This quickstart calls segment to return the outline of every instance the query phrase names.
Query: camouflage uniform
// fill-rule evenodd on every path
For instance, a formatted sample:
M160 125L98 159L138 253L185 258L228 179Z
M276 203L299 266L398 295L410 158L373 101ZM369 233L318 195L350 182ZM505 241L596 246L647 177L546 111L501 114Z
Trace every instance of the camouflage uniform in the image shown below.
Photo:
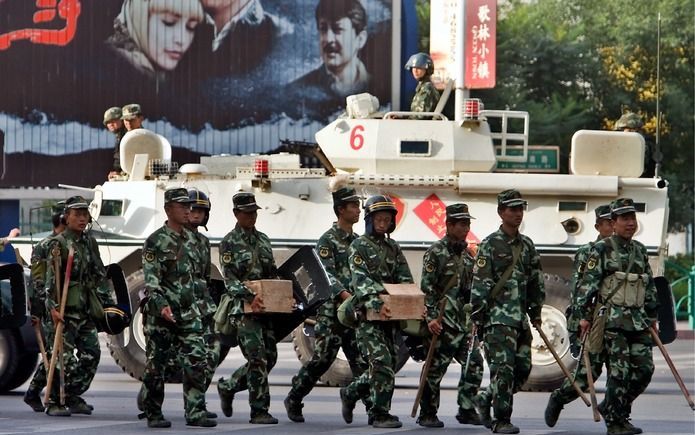
M197 300L198 295L195 277L194 254L198 247L193 233L184 228L178 233L165 224L146 239L143 249L143 267L146 291L148 297L143 310L146 345L146 364L143 376L143 401L144 413L150 423L165 421L162 414L162 407L167 368L173 365L171 349L177 349L183 371L183 384L185 415L188 424L206 420L205 401L207 347L203 337L202 315ZM186 189L170 189L165 194L165 201L189 203ZM175 323L166 320L161 313L166 306L171 308ZM173 195L182 190L178 198Z
M457 247L454 241L447 236L430 246L423 259L423 266L421 288L425 295L425 302L427 309L427 323L439 317L439 305L442 298L446 299L442 321L443 329L436 343L434 355L420 403L420 417L434 417L439 407L440 383L452 359L456 359L463 366L458 386L458 403L461 415L470 412L475 413L472 398L476 395L482 379L483 371L483 360L477 345L472 351L467 374L463 372L468 355L468 348L471 331L463 307L466 301L470 300L470 287L472 280L473 258L463 242Z
M264 315L244 313L244 302L252 303L255 295L242 283L248 280L277 279L277 271L270 240L265 234L254 229L248 232L237 225L232 231L225 236L220 245L219 251L227 292L233 297L233 304L230 313L236 320L238 328L238 339L240 348L247 361L245 365L236 370L228 380L220 379L217 384L221 399L232 397L235 393L248 389L251 418L268 414L270 403L270 395L267 377L277 361L277 347L271 318Z
M531 239L522 234L512 237L506 234L501 228L488 236L481 242L476 259L471 299L474 322L484 329L484 348L490 368L491 383L489 391L494 412L493 432L499 426L509 425L513 404L513 395L525 382L531 370L531 347L532 335L526 317L527 313L532 321L540 321L542 306L545 298L543 277L540 262L540 258ZM520 248L520 255L509 278L494 300L490 300L490 294L503 273L511 263L513 255L513 247ZM504 191L498 197L498 205L508 207L513 207L525 204L517 191Z
M399 245L388 237L381 238L364 234L350 244L349 257L352 287L358 304L378 312L384 303L377 296L384 291L383 283L412 283L413 279L407 263ZM398 340L401 334L400 325L397 321L364 321L360 322L356 334L359 350L369 361L369 370L354 380L347 391L354 395L355 385L368 383L370 387L370 403L369 416L375 420L389 416L394 388L394 378L398 355ZM357 397L350 397L354 402Z
M80 396L88 389L96 373L101 353L96 326L88 311L90 294L89 288L96 288L96 295L102 304L114 304L106 278L106 270L101 260L96 239L87 233L79 233L67 229L50 240L48 250L51 254L48 261L52 263L55 252L61 257L61 281L64 282L69 248L74 247L74 255L64 315L63 344L63 359L65 366L65 384L66 404L74 412L87 406ZM45 301L46 312L50 313L52 309L61 310L55 294L55 274L52 267L46 267L44 290L39 298ZM87 202L82 197L71 197L66 202L66 208L87 208ZM58 402L57 391L58 382L54 382L49 402L54 405ZM54 327L46 329L46 340L49 345L53 344ZM60 375L56 369L55 380Z
M358 351L355 336L355 330L339 323L336 314L337 306L341 304L340 294L344 291L350 292L350 282L351 278L348 260L348 252L350 244L357 238L356 234L343 231L336 223L318 239L316 248L322 263L331 280L332 288L332 298L326 301L319 309L316 320L314 352L312 358L298 373L292 380L292 388L287 396L299 401L309 393L319 379L329 368L336 358L341 345L350 365L354 377L359 377L368 367ZM368 391L368 384L351 386L355 393L361 396Z
M433 112L440 97L429 76L426 76L423 80L418 82L411 104L410 110L413 112Z
M604 400L600 408L610 432L612 426L624 426L628 421L632 402L645 390L651 379L654 369L652 350L653 343L648 329L652 323L656 321L658 305L655 286L646 248L639 241L623 239L616 234L595 244L590 253L581 284L581 295L578 303L582 318L592 321L593 310L597 299L607 303L605 331L603 343L609 369ZM605 281L612 277L617 272L624 272L638 275L638 279L645 279L643 303L621 303L602 300L607 296L602 289ZM633 202L629 199L619 199L610 204L613 216L635 211ZM625 292L629 297L635 296L628 286Z

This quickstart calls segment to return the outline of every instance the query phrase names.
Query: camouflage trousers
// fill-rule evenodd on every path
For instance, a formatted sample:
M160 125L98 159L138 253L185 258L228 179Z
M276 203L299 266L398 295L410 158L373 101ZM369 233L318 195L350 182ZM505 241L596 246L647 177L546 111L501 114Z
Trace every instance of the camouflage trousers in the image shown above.
M161 316L147 315L145 319L144 331L146 339L146 364L143 376L143 410L148 420L155 420L163 418L161 407L164 399L164 386L168 372L175 363L176 359L171 350L176 349L183 375L183 387L185 416L188 421L198 420L206 416L205 405L206 374L205 369L207 353L207 348L203 338L202 323L198 320L188 321L178 320L175 324L164 320Z
M322 375L328 370L335 360L342 345L342 347L351 369L354 377L358 377L367 370L368 366L358 351L354 329L346 327L339 323L336 317L319 315L314 330L315 335L314 352L311 359L292 379L292 387L288 395L300 400L308 394Z
M572 384L569 380L565 378L561 386L552 392L551 396L554 401L562 405L568 404L577 399L578 395ZM600 353L589 353L589 360L591 367L592 375L594 382L601 376L604 363L607 363L607 353L604 351ZM577 385L582 391L587 392L588 388L587 368L584 363L583 356L580 355L580 359L578 362L578 369L576 370L575 381ZM577 333L570 332L570 340L579 340ZM580 343L577 348L581 347Z
M88 390L96 373L101 354L96 327L92 320L85 315L78 316L74 313L66 313L64 317L65 321L63 332L63 350L62 355L64 366L65 403L69 405L82 400L79 396ZM59 381L62 368L58 362L55 370L49 403L59 403ZM52 326L45 329L46 347L47 356L50 362L55 334L55 330ZM39 379L39 382L46 382ZM44 376L46 372L44 367Z
M444 328L438 339L434 349L434 356L430 367L420 403L420 416L431 416L436 415L440 404L440 384L452 360L456 359L461 365L461 374L458 385L458 394L457 401L460 409L473 410L474 406L472 399L476 396L482 380L483 372L483 359L476 342L476 346L472 350L467 373L463 372L468 355L469 333L461 332L444 325ZM425 344L429 348L431 339Z
M395 372L398 356L398 338L401 334L400 322L376 321L362 321L356 331L356 337L359 349L363 357L368 359L368 370L354 380L348 387L348 398L355 399L360 398L371 403L371 407L368 411L369 416L375 418L389 414L395 383ZM367 391L369 396L365 398Z
M40 357L37 368L30 382L29 389L37 392L38 393L46 387L47 381L46 367L44 366L43 359ZM45 316L40 319L40 325L42 332L42 337L46 351L52 346L54 337L53 325L52 321Z
M270 395L268 381L268 376L277 361L277 347L271 320L260 316L246 314L238 320L238 342L243 355L247 359L247 363L235 371L228 380L221 380L218 384L219 391L223 393L232 394L248 389L249 393L249 403L251 410L251 417L268 412L270 404Z
M221 350L219 337L214 328L214 320L212 316L206 316L203 320L203 338L206 345L207 355L205 369L205 392L212 382L216 370L220 362L220 352Z
M608 375L606 385L606 391L602 411L606 424L623 422L629 418L632 402L645 391L651 380L654 370L654 366L652 354L652 339L648 330L638 331L627 331L610 329L605 331L604 342L604 350L607 356Z
M527 380L531 370L531 347L532 335L528 326L524 328L515 328L510 326L494 324L485 329L484 348L490 371L490 384L489 391L491 398L495 421L510 421L513 409L513 396Z

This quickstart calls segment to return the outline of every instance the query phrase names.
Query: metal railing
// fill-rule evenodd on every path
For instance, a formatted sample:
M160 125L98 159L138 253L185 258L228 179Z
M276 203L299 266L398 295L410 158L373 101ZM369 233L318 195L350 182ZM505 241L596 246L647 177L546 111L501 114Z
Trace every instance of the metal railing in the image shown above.
M676 301L675 308L676 318L687 316L690 329L695 329L695 266L692 266L690 270L672 261L666 261L665 266L674 270L683 275L671 283L671 289L683 282L687 282L687 293ZM688 307L683 307L685 303Z

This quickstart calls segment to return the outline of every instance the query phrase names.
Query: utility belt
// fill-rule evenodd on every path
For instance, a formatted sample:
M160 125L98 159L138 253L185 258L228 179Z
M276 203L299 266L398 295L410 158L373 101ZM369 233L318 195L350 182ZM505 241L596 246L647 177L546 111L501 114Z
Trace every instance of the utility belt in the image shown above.
M646 287L649 279L649 275L645 273L640 274L617 271L604 279L600 291L600 295L603 301L614 306L633 308L644 306L645 294Z

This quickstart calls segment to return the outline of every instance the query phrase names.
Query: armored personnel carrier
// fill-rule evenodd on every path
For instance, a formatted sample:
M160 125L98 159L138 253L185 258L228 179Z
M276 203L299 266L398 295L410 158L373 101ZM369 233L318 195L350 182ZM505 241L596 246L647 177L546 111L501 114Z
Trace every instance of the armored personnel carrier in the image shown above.
M299 155L285 154L232 156L224 155L202 157L199 162L178 166L170 161L171 147L165 138L143 129L128 133L121 142L121 161L126 174L94 187L91 211L94 221L92 229L99 242L104 264L119 263L127 278L132 307L137 307L138 291L144 286L140 250L146 237L165 222L163 192L170 187L198 188L207 193L213 206L205 234L212 240L213 276L221 280L217 247L224 235L234 227L231 197L238 191L254 192L261 208L256 226L271 238L278 263L290 256L299 246L313 245L334 219L330 192L341 185L354 186L366 197L375 194L388 194L398 206L397 226L392 236L404 249L409 265L418 283L424 250L445 233L444 207L452 202L467 202L474 218L468 242L475 244L499 227L496 205L496 193L509 188L518 188L529 201L521 231L532 238L541 256L546 286L546 303L543 310L543 329L566 364L573 367L564 313L569 301L569 283L573 255L578 247L595 239L593 209L620 196L632 197L637 202L639 229L635 237L648 247L656 274L663 273L668 205L666 181L656 178L639 178L644 164L644 139L637 133L582 130L573 135L569 174L503 173L493 172L500 161L527 161L529 118L525 112L483 110L480 100L463 100L460 120L449 120L439 113L375 112L378 105L371 96L364 94L349 98L347 113L315 134L325 168L302 168ZM109 336L109 348L117 362L128 374L139 378L144 367L144 338L140 313L135 309L132 326L118 336ZM533 339L533 369L526 389L547 389L556 386L564 376L539 336ZM292 333L299 358L305 362L313 353L311 320ZM350 378L350 369L344 359L338 359L322 380L332 384L342 384ZM30 245L16 242L24 258L29 258ZM512 146L521 151L511 155Z

